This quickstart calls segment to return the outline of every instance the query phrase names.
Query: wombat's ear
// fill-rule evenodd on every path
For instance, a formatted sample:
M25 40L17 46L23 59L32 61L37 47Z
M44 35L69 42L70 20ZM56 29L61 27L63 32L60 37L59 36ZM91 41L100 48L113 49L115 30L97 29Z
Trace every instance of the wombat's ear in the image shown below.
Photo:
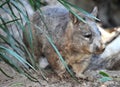
M78 18L74 15L75 14L69 13L69 16L73 24L75 24L79 23L79 22Z
M96 5L91 13L92 15L96 17L98 13L98 9Z

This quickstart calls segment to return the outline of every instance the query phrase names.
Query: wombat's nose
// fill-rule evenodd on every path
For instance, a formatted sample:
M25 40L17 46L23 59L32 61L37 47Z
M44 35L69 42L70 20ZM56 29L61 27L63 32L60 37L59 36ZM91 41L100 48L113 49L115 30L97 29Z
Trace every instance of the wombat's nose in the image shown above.
M101 54L105 49L105 45L103 44L100 45L102 46L96 46L96 54Z

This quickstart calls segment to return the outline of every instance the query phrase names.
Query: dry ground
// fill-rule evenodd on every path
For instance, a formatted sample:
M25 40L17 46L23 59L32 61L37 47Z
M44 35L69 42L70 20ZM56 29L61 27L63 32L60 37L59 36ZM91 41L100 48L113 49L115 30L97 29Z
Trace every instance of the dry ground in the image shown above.
M100 77L97 74L98 70L94 71L90 71L92 72L88 74L91 75L92 75L96 77L97 79L95 80L93 81L81 80L80 83L78 83L74 80L71 78L65 79L61 81L54 75L51 72L51 75L48 75L48 79L49 79L47 83L45 80L43 80L39 75L39 81L40 81L42 85L39 84L31 81L24 76L17 73L7 65L5 63L1 62L0 61L0 65L1 69L3 67L7 74L10 74L8 75L13 76L13 78L9 78L5 76L5 75L0 72L0 87L120 87L120 71L107 71L109 74L110 75L114 77L116 79L109 81L105 82L101 82L100 83L99 78L97 78L97 76Z

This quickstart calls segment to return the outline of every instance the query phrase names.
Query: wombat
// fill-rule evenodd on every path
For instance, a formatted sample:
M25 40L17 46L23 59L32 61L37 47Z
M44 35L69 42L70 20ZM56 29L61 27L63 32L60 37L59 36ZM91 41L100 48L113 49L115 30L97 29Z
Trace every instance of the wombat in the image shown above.
M40 15L39 12L36 12L33 16L31 20L32 24L33 42L34 49L34 53L36 58L36 61L38 61L40 57L44 55L47 59L49 63L52 68L57 74L58 76L62 77L64 74L66 70L63 64L62 64L55 51L47 39L44 33L48 34L51 38L57 48L66 62L69 67L70 65L74 73L75 71L75 76L79 78L85 78L85 76L83 74L84 72L87 68L90 62L92 54L101 54L99 53L103 52L104 46L104 44L102 43L100 31L98 29L94 20L84 15L79 12L78 15L80 15L84 20L85 18L86 23L84 23L79 20L71 13L65 8L61 6L46 6L41 9L43 14L43 15ZM23 34L24 40L25 43L28 48L30 48L27 38L26 38L25 34ZM94 8L93 12L91 14L95 16L96 16L97 12L97 8ZM26 23L26 27L25 31L28 35L28 26ZM42 32L34 26L39 26L42 31L44 32ZM45 23L47 27L47 30L44 24ZM45 18L41 19L42 16ZM44 23L41 21L44 20Z

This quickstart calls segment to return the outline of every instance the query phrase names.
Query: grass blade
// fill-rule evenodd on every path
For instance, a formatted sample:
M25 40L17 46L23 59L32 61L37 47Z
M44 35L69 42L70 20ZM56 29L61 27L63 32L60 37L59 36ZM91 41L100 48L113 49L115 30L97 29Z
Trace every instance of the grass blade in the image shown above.
M26 65L26 64L34 70L36 71L36 69L32 66L23 58L13 51L2 46L0 46L0 49L2 49L8 53L12 55L16 58L18 59L16 60L19 60L25 67Z

